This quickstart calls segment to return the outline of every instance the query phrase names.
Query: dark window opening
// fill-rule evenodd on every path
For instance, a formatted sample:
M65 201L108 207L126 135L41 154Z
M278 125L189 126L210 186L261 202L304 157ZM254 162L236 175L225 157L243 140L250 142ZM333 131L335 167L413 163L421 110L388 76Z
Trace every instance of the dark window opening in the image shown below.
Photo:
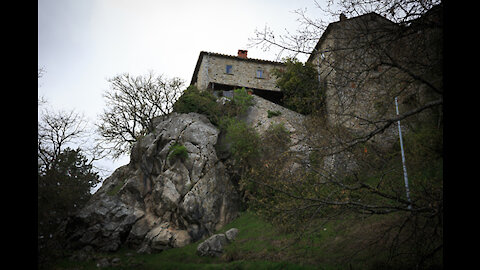
M256 78L263 78L263 70L259 69L256 71Z
M232 68L233 70L232 65L226 65L226 73L229 74L233 74Z

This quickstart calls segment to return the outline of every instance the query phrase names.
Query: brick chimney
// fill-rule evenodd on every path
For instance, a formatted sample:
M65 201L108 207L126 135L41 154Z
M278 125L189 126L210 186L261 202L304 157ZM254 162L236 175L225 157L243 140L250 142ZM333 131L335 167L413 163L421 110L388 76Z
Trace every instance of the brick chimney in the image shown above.
M238 57L241 58L245 58L246 60L247 56L247 52L249 51L245 50L238 50Z

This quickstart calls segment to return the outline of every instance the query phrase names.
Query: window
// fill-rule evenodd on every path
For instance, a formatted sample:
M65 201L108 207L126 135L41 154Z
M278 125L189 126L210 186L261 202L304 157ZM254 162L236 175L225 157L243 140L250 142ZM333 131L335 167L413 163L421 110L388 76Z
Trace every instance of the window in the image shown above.
M256 78L263 78L263 70L259 69L257 69L256 74Z
M226 65L226 73L229 74L233 74L232 67L232 65Z

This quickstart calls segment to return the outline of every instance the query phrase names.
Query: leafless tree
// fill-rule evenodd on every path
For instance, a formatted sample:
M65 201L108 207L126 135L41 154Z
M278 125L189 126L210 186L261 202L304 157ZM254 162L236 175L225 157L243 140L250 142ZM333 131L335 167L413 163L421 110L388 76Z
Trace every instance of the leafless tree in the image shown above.
M344 1L330 0L320 3L314 0L315 5L322 13L326 17L312 18L307 15L307 10L301 8L293 11L298 17L299 28L294 34L285 29L285 33L275 33L270 27L266 26L264 28L255 30L255 36L249 39L249 46L258 46L266 50L273 50L277 52L277 61L284 55L291 57L295 57L301 54L309 56L321 36L331 22L330 18L338 18L342 15L345 18L355 17L372 12L374 12L398 24L408 25L420 17L433 7L440 4L441 0L406 0L384 1L356 0L348 0Z
M329 102L326 109L330 121L344 125L356 126L357 131L364 130L350 142L344 144L350 146L367 141L391 127L396 121L414 117L432 108L440 112L443 103L442 64L442 31L443 27L442 10L432 16L433 9L439 9L440 1L380 1L350 0L348 1L328 1L325 7L316 2L318 8L332 16L340 16L344 20L328 24L324 20L308 18L304 10L297 10L302 28L294 34L275 34L268 28L256 32L256 37L250 40L252 46L262 46L266 49L278 49L278 55L289 54L294 56L300 54L310 55L309 60L317 66L322 85L326 88ZM411 102L401 102L402 115L397 116L392 109L393 99L398 96L403 101Z
M39 166L45 171L47 171L54 166L60 153L70 144L73 143L80 138L86 133L85 129L87 122L83 116L73 110L69 111L53 111L44 109L38 124L38 150Z
M45 97L41 96L39 97L38 98L38 106L41 106L46 104L47 103L47 99L46 101ZM45 72L45 68L41 67L42 68L38 68L38 79L42 78L46 71ZM39 83L39 87L41 86Z
M442 7L440 1L379 1L349 0L345 1L329 1L327 6L318 7L341 20L327 25L324 20L308 18L303 10L296 10L304 29L294 34L276 35L268 28L256 32L255 38L251 39L252 45L278 49L279 54L310 54L309 60L317 66L320 80L326 92L326 105L323 114L309 116L306 127L311 135L309 143L311 147L310 161L296 161L303 164L303 170L292 172L283 169L290 160L283 157L267 163L271 166L258 168L250 181L258 185L257 202L269 211L271 217L277 221L306 226L319 218L327 219L345 213L353 213L359 216L397 215L401 218L392 225L384 228L383 239L388 239L392 259L402 253L412 255L417 265L422 265L427 259L438 255L443 246L443 189L442 164L443 124L442 117L443 93L442 72L443 50L442 45L443 33ZM406 199L398 139L398 120L404 132L411 185L411 200ZM400 102L398 116L395 109L395 96ZM410 250L401 250L407 242Z
M39 262L45 263L50 261L57 252L56 242L53 236L61 221L76 210L81 208L90 197L91 188L101 180L92 162L98 159L98 156L88 144L87 139L90 135L86 128L88 124L84 116L74 110L65 111L45 108L46 100L42 98L43 103L39 101L38 140L37 144L38 150L38 170L37 185L38 191L37 198L38 214L37 223Z
M104 95L107 105L100 117L99 124L97 124L98 130L101 136L100 144L115 158L130 151L131 146L139 137L147 134L153 130L154 126L154 118L167 115L173 110L173 105L180 96L184 82L179 78L168 79L161 75L156 76L151 72L146 75L134 77L127 73L116 76L108 80L111 84L110 90L106 91Z
M38 78L44 77L43 76L43 75L46 71L45 72L45 68L41 67L42 68L38 68Z
M38 125L38 153L39 163L44 170L48 170L53 166L61 152L67 147L76 148L81 147L82 153L88 156L90 165L95 161L102 158L101 151L90 143L87 142L92 135L88 130L87 126L89 124L84 115L72 109L67 111L63 110L55 110L48 107L48 100L43 96L38 96L38 103L39 114ZM46 71L44 68L38 68L38 78L42 78Z

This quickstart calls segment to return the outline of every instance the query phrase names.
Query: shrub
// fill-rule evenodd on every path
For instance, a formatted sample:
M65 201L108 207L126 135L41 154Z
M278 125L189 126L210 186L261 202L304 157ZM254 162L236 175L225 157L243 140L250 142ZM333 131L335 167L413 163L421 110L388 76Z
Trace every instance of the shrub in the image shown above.
M216 99L210 92L206 91L200 91L194 86L189 86L182 95L173 106L173 111L179 113L188 113L193 112L206 115L212 123L217 124L219 119L220 111L219 106L216 101Z
M281 112L279 111L272 111L268 110L267 112L268 116L266 117L270 118L272 117L281 115Z
M237 116L245 113L249 106L253 105L253 97L247 93L246 89L243 87L240 89L236 89L234 90L233 103L237 109L236 112Z
M183 161L188 158L188 152L185 146L182 145L178 143L174 143L169 149L169 152L168 159L173 162L179 159L182 161Z
M297 112L304 114L310 114L319 110L322 103L322 93L318 79L318 74L314 65L308 62L304 64L295 58L288 58L284 60L286 65L284 69L274 69L273 74L277 77L276 84L282 91L284 95L283 102L286 107Z
M235 117L245 113L249 106L253 105L253 97L247 93L246 88L236 89L234 91L234 96L231 102L228 102L224 105L217 103L216 98L211 92L198 90L195 86L189 86L178 100L173 107L173 111L179 113L188 113L193 112L206 115L207 117L213 124L218 126L220 123L220 119L224 117Z
M277 124L273 124L268 128L263 136L262 141L262 152L266 155L272 156L278 155L288 150L288 147L291 141L290 137L290 133L285 127L283 123L279 123Z
M233 118L223 117L220 125L221 129L225 131L226 135L226 139L229 145L229 150L231 154L237 165L245 168L250 166L254 164L259 155L260 140L259 136L255 130L247 125L245 122Z
M107 195L112 196L114 196L118 194L118 193L125 183L127 179L128 178L123 178L125 179L120 179L115 186L108 191L107 190Z

